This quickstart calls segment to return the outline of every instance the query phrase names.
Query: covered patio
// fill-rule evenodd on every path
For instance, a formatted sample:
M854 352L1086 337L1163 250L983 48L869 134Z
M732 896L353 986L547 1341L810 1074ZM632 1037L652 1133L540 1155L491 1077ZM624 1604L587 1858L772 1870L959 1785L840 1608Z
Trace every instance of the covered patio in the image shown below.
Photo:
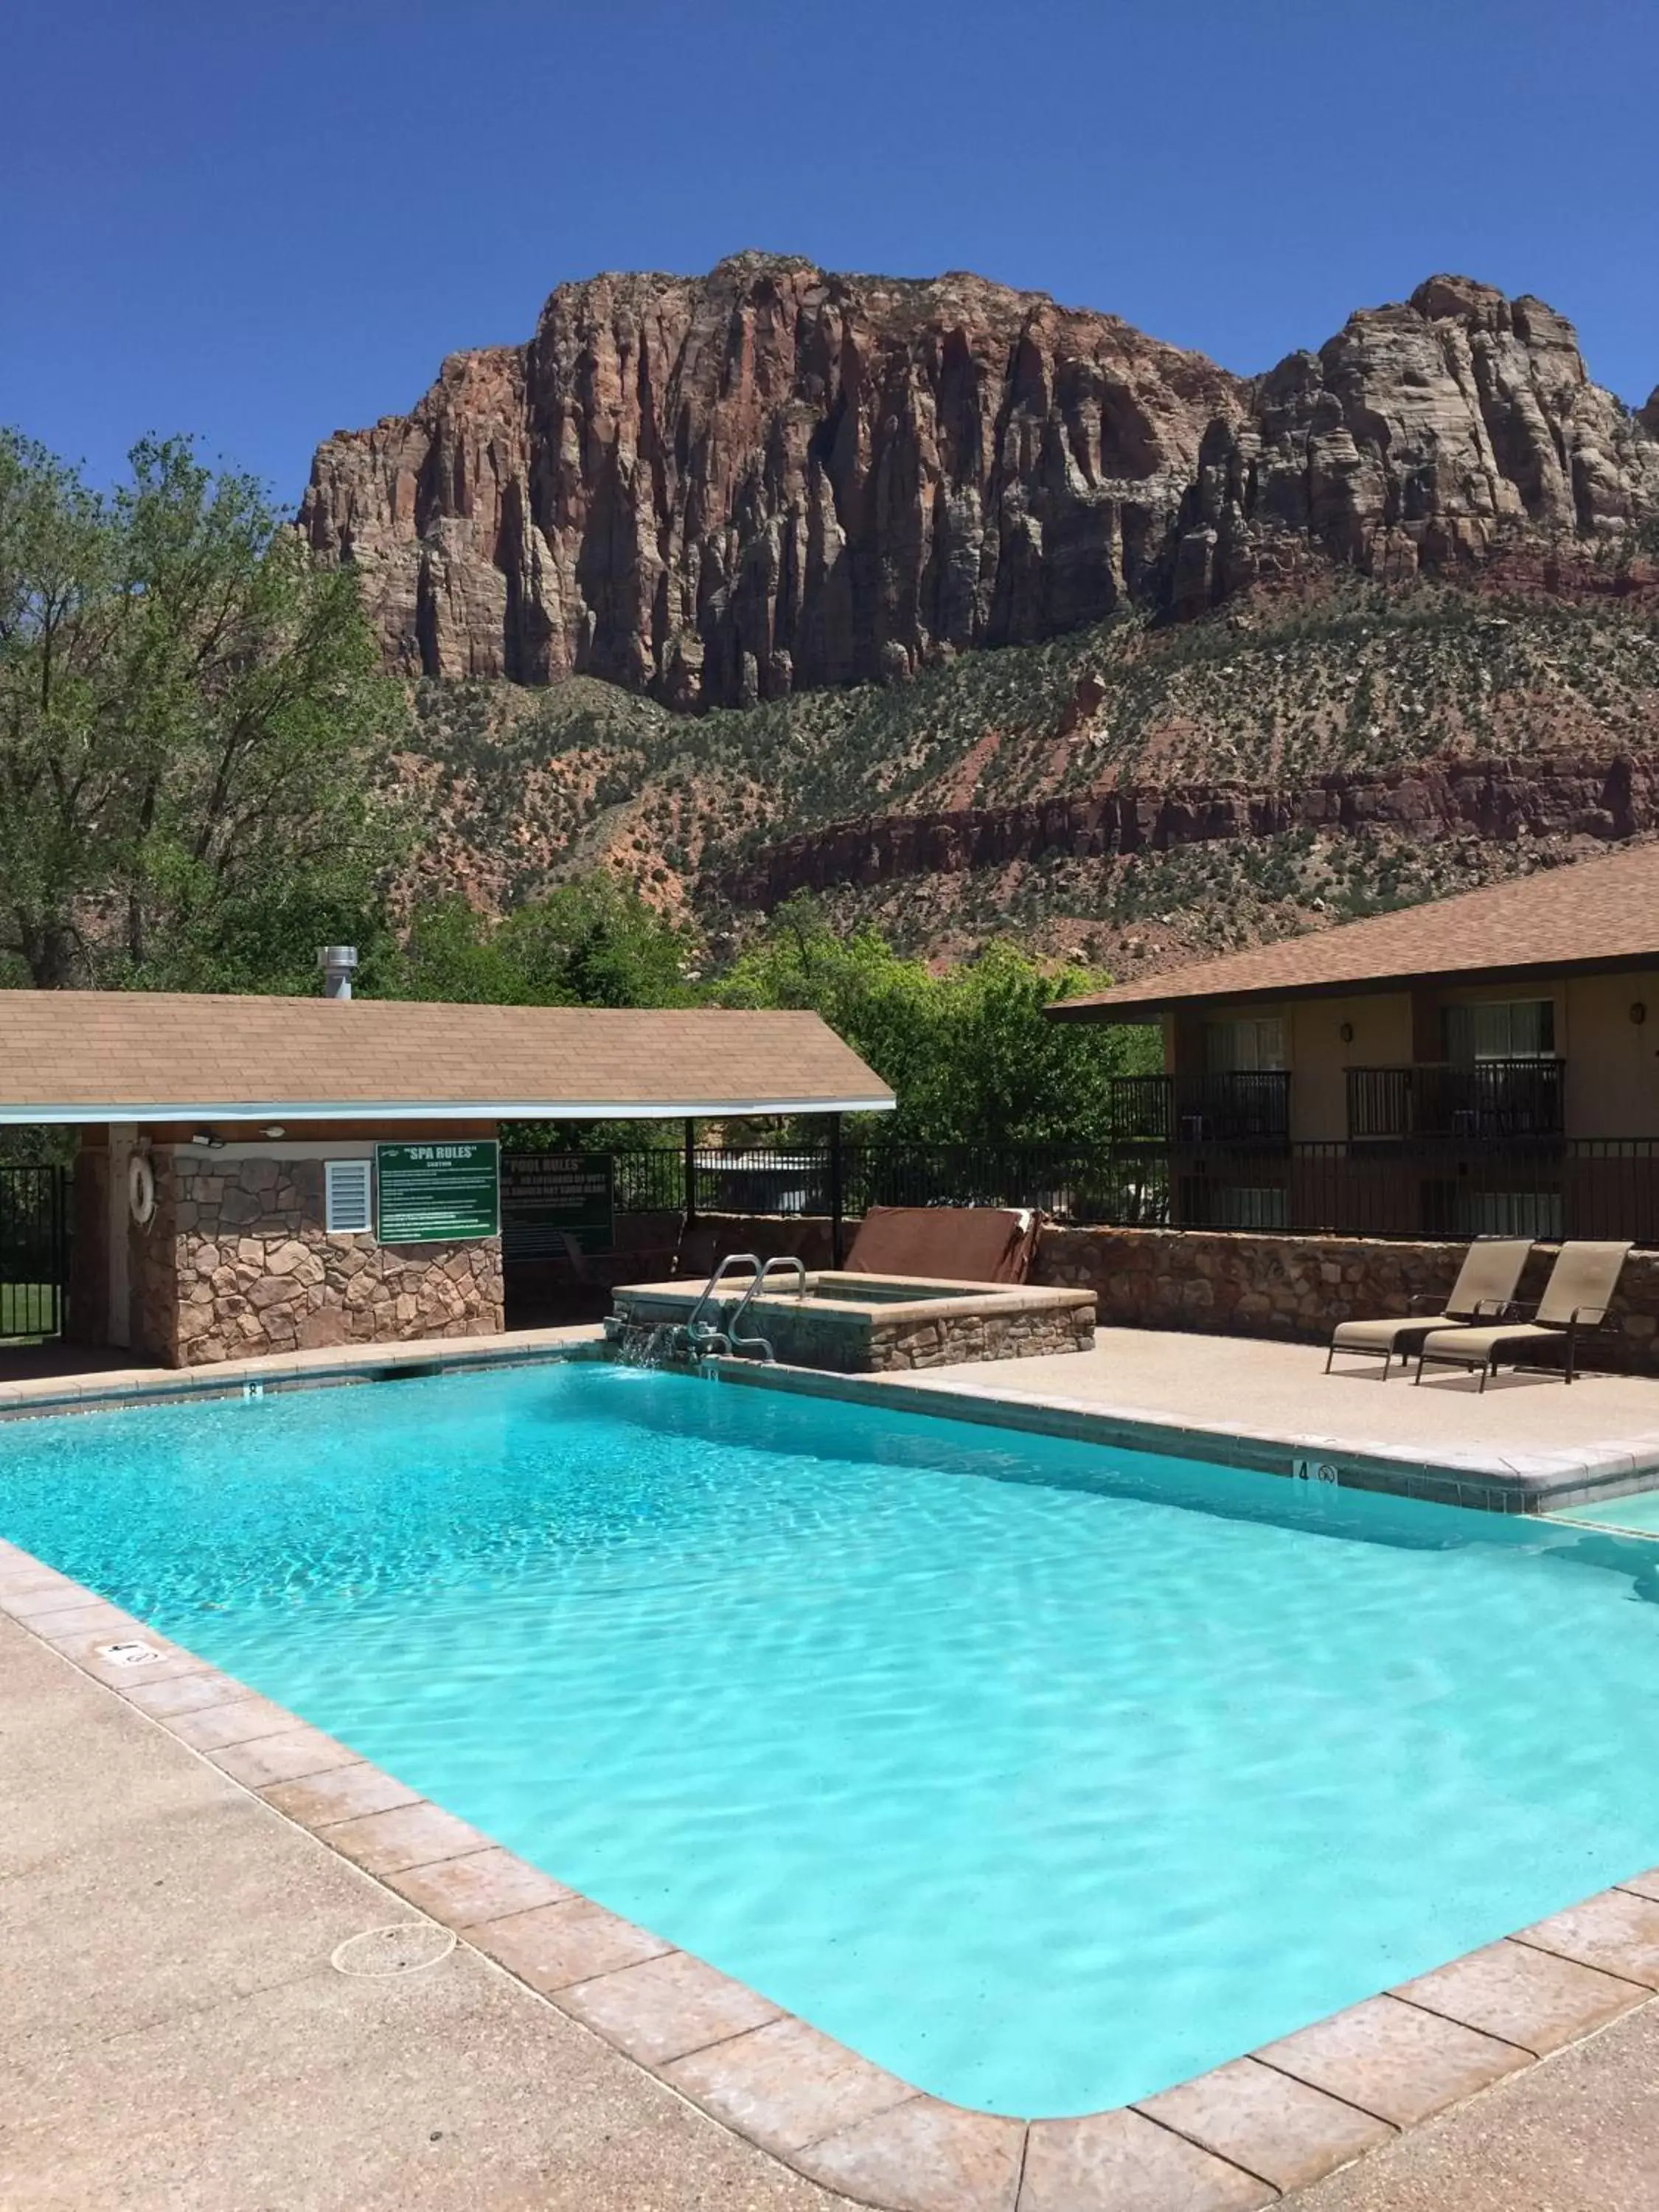
M79 1149L56 1212L69 1233L52 1243L68 1309L60 1334L98 1363L125 1352L128 1364L189 1367L345 1346L498 1335L507 1327L503 1202L542 1234L545 1255L602 1258L615 1241L614 1194L573 1137L592 1124L663 1122L689 1147L701 1122L821 1116L836 1161L842 1115L891 1111L894 1094L815 1014L801 1012L560 1008L146 994L0 992L0 1126L75 1129ZM501 1128L556 1124L564 1150L530 1154L518 1188L503 1194ZM20 1334L44 1334L33 1295ZM0 1280L9 1270L0 1219Z

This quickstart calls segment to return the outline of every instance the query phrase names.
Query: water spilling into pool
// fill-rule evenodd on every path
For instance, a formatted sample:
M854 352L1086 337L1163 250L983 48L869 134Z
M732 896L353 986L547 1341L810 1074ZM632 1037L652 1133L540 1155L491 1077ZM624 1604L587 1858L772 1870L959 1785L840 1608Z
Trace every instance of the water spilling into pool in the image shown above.
M0 1532L132 1609L565 1880L743 1979L924 2088L999 2112L1075 2112L1149 2094L1659 1861L1659 1547L1168 1460L667 1374L577 1364L17 1424L0 1428Z

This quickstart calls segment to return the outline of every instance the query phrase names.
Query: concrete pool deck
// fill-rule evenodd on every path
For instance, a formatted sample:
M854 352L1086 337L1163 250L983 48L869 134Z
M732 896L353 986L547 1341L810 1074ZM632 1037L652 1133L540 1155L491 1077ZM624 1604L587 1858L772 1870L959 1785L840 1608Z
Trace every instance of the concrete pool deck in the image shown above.
M1340 1481L1503 1510L1547 1510L1659 1483L1659 1381L1592 1373L1566 1386L1557 1374L1504 1372L1480 1395L1475 1377L1442 1370L1419 1387L1397 1365L1386 1384L1376 1363L1325 1372L1322 1348L1249 1339L1102 1328L1089 1353L944 1366L911 1374L832 1381L834 1390L869 1401L897 1393L902 1401L937 1411L1290 1473L1298 1457L1334 1469Z
M9 1816L0 1838L9 2111L0 2128L0 2200L9 2205L499 2205L829 2207L843 2198L896 2212L1246 2212L1403 2147L1420 2123L1522 2084L1614 2023L1651 2012L1659 1984L1659 1869L1134 2106L1069 2119L1010 2120L944 2104L526 1863L323 1734L15 1547L0 1544L0 1758ZM1585 2176L1578 2147L1545 2198L1554 2212L1643 2202L1607 2189L1622 2148L1596 2138L1596 2195L1572 2193ZM1574 2094L1626 2115L1650 2094L1646 2034L1610 2078L1586 2070ZM1465 2178L1461 2141L1423 2203L1512 2209L1479 2165ZM714 2153L688 2123L689 2105L732 2131ZM1390 2203L1363 2183L1330 2206ZM1510 2137L1486 2127L1492 2157Z
M835 2212L842 2201L742 2142L463 1942L426 1969L383 1977L345 1975L330 1964L343 1941L418 1915L388 1887L320 1843L12 1620L0 1617L0 1757L7 1814L0 1832L0 2200L13 2212L399 2212L426 2206L484 2212L645 2212L645 2208L754 2207L756 2212Z
M574 1324L471 1337L447 1337L343 1346L278 1354L264 1354L181 1369L155 1364L132 1365L121 1353L54 1343L0 1350L0 1419L137 1403L240 1395L248 1383L294 1387L372 1382L463 1368L526 1364L604 1344L603 1331L597 1324Z

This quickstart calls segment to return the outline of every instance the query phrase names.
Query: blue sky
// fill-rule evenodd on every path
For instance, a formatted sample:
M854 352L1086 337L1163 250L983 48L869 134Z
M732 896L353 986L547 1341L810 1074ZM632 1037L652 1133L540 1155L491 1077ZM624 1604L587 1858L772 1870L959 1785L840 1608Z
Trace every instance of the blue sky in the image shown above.
M1652 0L1194 0L1128 7L1115 0L842 0L819 9L743 0L567 6L548 0L39 0L7 11L0 166L0 415L107 477L140 432L187 429L296 500L318 438L410 405L450 349L526 337L552 285L609 267L700 270L741 246L803 252L831 267L921 275L957 267L1111 312L1246 373L1330 335L1353 307L1403 296L1427 273L1449 268L1545 297L1578 323L1593 374L1638 404L1659 380L1659 13Z

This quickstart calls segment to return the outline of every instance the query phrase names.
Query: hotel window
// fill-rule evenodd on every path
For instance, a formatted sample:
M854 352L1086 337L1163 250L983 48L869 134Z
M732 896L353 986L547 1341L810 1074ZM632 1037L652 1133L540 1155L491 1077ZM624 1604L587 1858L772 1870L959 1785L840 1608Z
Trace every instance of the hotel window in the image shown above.
M1213 1074L1239 1073L1281 1072L1285 1068L1284 1019L1276 1017L1241 1018L1208 1022L1205 1025L1205 1058L1206 1073Z
M1555 1056L1554 1006L1552 1000L1455 1004L1444 1008L1445 1057L1451 1062L1464 1063L1517 1059L1545 1059Z
M325 1224L328 1234L358 1234L369 1232L372 1226L371 1162L366 1158L331 1160L325 1163Z

